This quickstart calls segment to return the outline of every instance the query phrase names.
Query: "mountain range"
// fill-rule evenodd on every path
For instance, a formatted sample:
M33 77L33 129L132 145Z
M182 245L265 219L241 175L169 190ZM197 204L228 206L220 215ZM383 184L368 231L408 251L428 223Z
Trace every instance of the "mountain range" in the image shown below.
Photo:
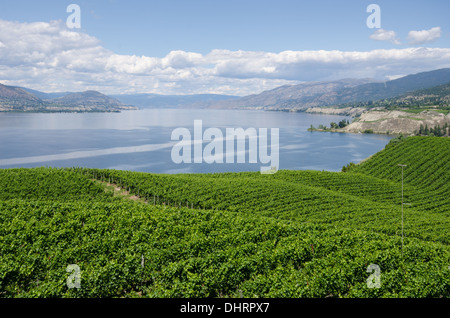
M89 91L74 93L45 93L25 88L4 85L0 83L0 111L33 112L115 112L123 110L130 110L137 109L137 107L125 105L118 100L95 91Z
M272 90L234 100L217 102L209 107L216 108L249 109L282 110L299 111L313 107L336 106L344 106L362 103L368 104L379 100L396 97L412 92L450 83L450 68L446 68L432 71L409 75L398 79L382 82L376 81L369 79L355 80L354 79L324 82L313 82L294 85L282 86Z
M208 106L211 108L227 108L240 109L244 108L273 110L284 109L293 109L324 106L335 103L337 94L342 91L355 88L361 85L375 82L370 79L342 79L342 80L322 82L309 82L296 85L287 85L283 86L257 94L243 97L239 99L223 101L217 102Z
M450 77L450 68L431 71L408 75L397 79L383 82L370 79L343 79L334 81L312 82L283 86L257 94L241 97L215 94L181 95L136 94L120 94L107 96L96 91L75 92L47 93L25 88L4 85L0 84L0 111L117 111L144 108L199 108L222 109L258 109L269 110L302 111L312 107L340 106L371 106L380 104L380 102L411 104L413 100L417 103L423 102L425 97L428 103L435 102L448 104Z
M20 88L16 87L8 86L0 84L0 109L5 108L6 110L11 109L11 110L21 108L31 107L35 107L40 108L44 103L43 101L34 95Z
M114 95L114 97L123 102L145 108L200 108L223 109L259 109L270 110L303 111L309 108L332 106L367 106L376 101L399 97L412 92L423 90L450 83L450 68L436 70L409 75L394 80L386 81L379 81L367 78L363 79L343 79L334 81L310 82L293 85L284 85L268 91L242 97L222 95L162 95L148 94L126 95Z
M390 98L373 101L361 102L352 104L351 106L356 107L367 107L371 108L378 107L390 108L401 107L412 107L416 108L422 106L441 106L450 105L450 83L441 85L412 91L405 94L398 96Z

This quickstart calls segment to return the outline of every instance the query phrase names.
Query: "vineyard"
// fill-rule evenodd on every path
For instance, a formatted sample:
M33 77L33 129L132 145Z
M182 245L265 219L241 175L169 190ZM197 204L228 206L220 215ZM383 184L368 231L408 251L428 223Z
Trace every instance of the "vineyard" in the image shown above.
M277 297L288 298L311 297L441 297L450 298L450 188L450 139L434 137L411 137L388 145L386 149L344 172L308 171L280 171L272 175L248 172L240 173L167 175L103 169L73 168L60 169L46 168L0 170L0 297ZM69 264L76 264L80 270L79 288L68 286ZM372 273L367 269L372 263L380 268L379 286L373 287L368 282ZM398 164L404 164L404 217L403 240L401 223L402 197L402 171Z

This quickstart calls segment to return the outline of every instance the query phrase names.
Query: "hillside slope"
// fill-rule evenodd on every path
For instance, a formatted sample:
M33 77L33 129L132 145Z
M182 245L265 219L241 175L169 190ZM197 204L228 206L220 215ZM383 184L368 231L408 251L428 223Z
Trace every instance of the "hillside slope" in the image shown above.
M450 83L450 68L431 71L413 74L394 80L389 81L382 83L374 83L364 84L353 88L345 89L338 93L337 101L336 104L343 104L373 101L401 96L401 95L418 90L425 89L445 84Z
M103 112L127 110L131 110L138 109L134 106L128 106L113 98L96 91L89 91L78 93L57 93L49 94L24 88L7 86L0 84L0 112L9 112L13 111L18 112ZM42 99L38 97L39 95Z
M347 173L337 173L317 171L280 171L272 175L250 173L162 175L124 171L80 168L60 169L45 168L0 170L0 290L2 297L221 297L415 297L450 297L448 266L450 262L450 221L448 181L450 150L447 138L417 137L390 144L385 149ZM404 242L401 238L401 170L398 163L409 164L405 172L405 196L412 205L405 208ZM81 270L81 288L68 288L68 264L76 264ZM381 285L377 288L368 288L368 264L377 264L381 271ZM146 201L135 201L125 196L115 196L111 188L123 188Z
M396 97L383 99L367 102L354 103L346 106L377 108L381 107L387 109L394 109L398 108L400 109L404 107L417 109L433 107L438 108L447 108L450 103L450 83L436 86L428 88L411 91L402 95Z
M221 108L240 109L244 108L273 110L286 109L305 109L311 107L323 106L337 103L336 97L338 92L346 88L351 88L363 84L369 83L375 81L370 79L342 79L342 80L323 82L309 82L296 85L287 85L283 86L257 94L246 96L235 100L215 102L209 108Z
M448 131L444 128L450 125L450 113L446 115L440 112L432 110L429 111L425 110L419 113L413 113L408 111L394 110L390 111L370 110L362 113L359 117L355 118L351 124L341 129L335 129L335 131L340 132L362 133L366 131L370 131L374 133L387 134L398 134L411 135L416 134L420 131L421 127L426 127L431 128L439 126L442 130L442 135L447 135Z
M79 93L72 93L56 98L45 100L49 103L56 105L56 107L74 108L82 110L102 110L106 111L111 110L115 110L136 109L133 107L128 107L116 99L105 95L100 93L96 91L87 91Z
M408 165L404 170L404 181L408 184L423 188L442 191L450 193L450 158L450 138L428 137L410 137L402 142L393 142L387 145L386 149L374 155L368 160L363 162L355 167L352 171L361 173L379 178L390 180L397 182L401 182L401 168L397 165L402 164Z
M344 79L336 81L322 82L314 82L283 86L254 95L247 96L236 100L217 102L210 107L214 108L227 108L240 109L244 108L275 110L303 111L309 108L331 106L370 106L375 101L397 97L418 90L431 88L436 86L450 83L450 69L446 68L427 72L412 74L393 80L380 82L372 79Z
M32 94L18 87L8 86L0 84L0 111L9 111L21 109L27 109L35 107L41 107L45 105L45 102L40 99Z

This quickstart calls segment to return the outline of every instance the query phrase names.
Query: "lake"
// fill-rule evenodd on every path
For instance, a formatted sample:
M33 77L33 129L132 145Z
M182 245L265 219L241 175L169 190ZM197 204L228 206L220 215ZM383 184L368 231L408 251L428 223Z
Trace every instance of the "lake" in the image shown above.
M311 124L316 127L321 124L329 126L330 122L338 122L345 118L351 121L350 117L342 116L299 113L233 110L173 109L146 109L116 113L0 113L0 168L49 166L58 167L88 167L127 170L158 173L200 173L254 171L260 171L261 163L250 163L248 159L245 163L175 163L171 155L173 147L179 141L171 139L172 132L177 128L185 128L194 133L194 120L201 120L204 129L217 128L225 134L227 128L256 128L266 128L270 131L279 128L279 169L340 171L342 167L350 162L358 162L383 149L392 137L383 135L369 134L353 134L307 131Z

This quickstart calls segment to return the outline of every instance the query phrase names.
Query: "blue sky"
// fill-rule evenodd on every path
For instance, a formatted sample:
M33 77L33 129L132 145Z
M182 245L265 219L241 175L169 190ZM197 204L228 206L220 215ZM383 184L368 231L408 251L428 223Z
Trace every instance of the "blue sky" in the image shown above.
M0 83L27 85L35 89L61 91L67 89L96 89L110 93L121 88L125 92L147 92L169 94L210 93L225 93L243 95L282 85L312 80L329 80L341 77L364 77L393 78L415 72L450 66L449 53L445 49L450 48L450 2L441 0L407 1L318 0L314 1L274 0L176 0L153 1L132 0L124 1L115 0L27 1L17 0L0 4L0 20L4 22L0 34ZM366 24L367 6L373 2L381 7L381 29L369 29ZM65 22L69 14L66 9L73 2L81 7L81 29L67 29ZM19 44L30 53L27 57L22 53L11 58ZM8 28L14 29L16 41L6 35ZM51 49L44 48L36 41L40 36ZM67 32L79 33L79 43L73 44L74 35ZM400 54L404 56L394 63L388 62ZM36 22L45 22L48 26L37 27ZM376 50L387 50L382 56ZM59 20L59 26L50 22Z

